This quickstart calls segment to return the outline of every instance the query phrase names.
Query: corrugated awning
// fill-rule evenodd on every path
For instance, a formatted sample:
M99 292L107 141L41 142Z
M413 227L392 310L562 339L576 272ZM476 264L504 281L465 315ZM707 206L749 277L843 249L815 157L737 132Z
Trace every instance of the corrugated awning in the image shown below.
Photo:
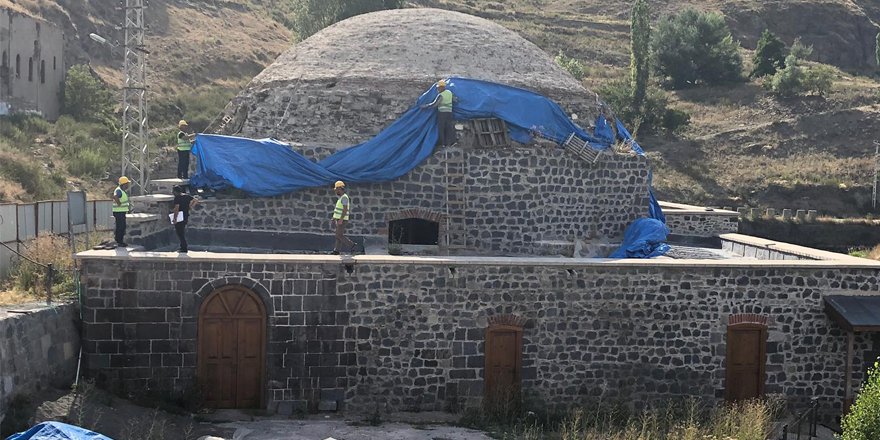
M825 302L825 309L827 314L844 329L850 332L880 332L880 296L860 296L832 295L824 298Z

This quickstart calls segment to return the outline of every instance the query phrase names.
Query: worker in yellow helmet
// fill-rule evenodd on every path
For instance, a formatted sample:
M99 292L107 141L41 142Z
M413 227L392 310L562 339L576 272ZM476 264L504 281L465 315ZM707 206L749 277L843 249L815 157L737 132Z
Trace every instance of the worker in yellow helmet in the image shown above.
M118 247L126 247L127 245L124 241L124 237L126 230L126 216L130 210L129 196L127 191L130 186L130 180L125 176L121 176L118 180L118 185L114 191L112 198L113 199L112 212L115 222L115 240Z
M184 120L180 120L178 124L177 144L176 142L178 157L177 178L182 179L188 179L190 155L195 134L191 132L187 122Z
M453 117L453 104L457 99L452 92L448 90L446 80L441 80L436 83L438 94L434 101L421 107L422 108L437 107L438 144L441 146L450 146L456 143L456 136Z
M334 191L338 197L332 216L332 223L335 230L335 245L332 253L337 255L345 249L353 253L357 244L345 236L345 230L350 217L351 207L350 197L346 192L344 181L337 181L334 185Z

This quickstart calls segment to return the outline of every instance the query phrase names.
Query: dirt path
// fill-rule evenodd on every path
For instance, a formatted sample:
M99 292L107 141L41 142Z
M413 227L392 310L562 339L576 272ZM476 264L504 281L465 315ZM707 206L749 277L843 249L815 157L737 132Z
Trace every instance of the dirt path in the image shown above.
M463 428L437 425L413 425L402 423L387 423L376 426L358 426L342 420L264 420L253 422L241 422L224 424L219 426L236 430L232 438L236 440L275 440L279 439L292 440L322 440L330 438L338 440L372 440L376 439L391 440L492 440L489 436L481 432Z

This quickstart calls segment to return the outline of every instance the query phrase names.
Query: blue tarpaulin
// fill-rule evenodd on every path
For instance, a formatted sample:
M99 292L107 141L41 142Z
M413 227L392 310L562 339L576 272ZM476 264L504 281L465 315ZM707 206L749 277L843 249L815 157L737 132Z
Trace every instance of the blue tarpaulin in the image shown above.
M431 87L399 118L375 137L363 143L338 152L318 163L311 161L281 142L271 139L256 140L227 136L198 134L192 153L198 157L198 168L190 183L195 187L217 189L235 187L255 196L274 196L310 187L327 186L340 179L348 183L368 183L394 180L414 169L432 154L438 139L436 111L419 107L432 101L437 95L436 85ZM559 143L564 142L573 132L598 150L610 147L610 136L595 137L572 122L559 105L544 96L522 89L484 81L452 77L446 85L457 97L453 118L461 120L493 117L506 121L512 139L523 144L530 142L536 134Z
M57 422L45 422L34 426L27 431L10 436L6 440L113 440L104 435L75 426Z
M669 231L666 225L662 222L658 220L650 218L640 218L631 223L625 232L623 241L620 247L610 255L610 258L650 258L664 255L668 252L670 248L666 241Z

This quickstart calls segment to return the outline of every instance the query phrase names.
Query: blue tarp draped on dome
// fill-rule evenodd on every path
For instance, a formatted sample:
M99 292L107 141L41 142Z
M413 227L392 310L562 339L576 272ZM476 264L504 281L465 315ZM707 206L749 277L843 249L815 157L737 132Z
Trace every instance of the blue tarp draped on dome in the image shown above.
M421 105L430 103L438 94L435 85L423 94L403 115L373 138L363 143L340 151L319 162L311 161L284 143L271 139L256 140L229 136L198 134L191 154L198 156L198 168L190 184L199 188L221 189L235 187L255 196L274 196L310 187L328 186L337 180L353 183L369 183L395 180L415 168L433 154L438 138L436 112L432 109L420 109ZM573 133L597 150L607 149L613 144L614 130L600 115L595 132L591 134L575 124L557 103L539 94L509 86L484 81L454 77L447 80L447 87L455 94L454 119L461 120L480 118L497 118L506 121L511 139L527 145L537 135L561 144ZM619 141L629 141L637 154L645 154L619 121L615 121ZM658 203L651 192L649 212L652 217L665 222Z
M45 422L34 426L27 431L10 436L6 440L113 440L104 435L75 426L57 422Z

